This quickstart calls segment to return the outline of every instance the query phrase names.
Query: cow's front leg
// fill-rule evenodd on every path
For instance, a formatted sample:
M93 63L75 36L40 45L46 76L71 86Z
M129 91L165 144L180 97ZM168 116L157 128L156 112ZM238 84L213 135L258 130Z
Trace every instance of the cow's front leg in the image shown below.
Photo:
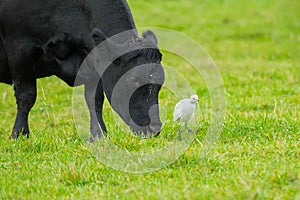
M85 85L85 99L89 110L90 116L90 131L92 135L90 139L90 142L92 142L96 139L101 137L106 134L106 129L102 116L102 109L104 97L103 91L99 91L93 83L93 86L89 85ZM101 128L100 130L99 125L100 123Z
M103 135L106 136L107 132L107 129L103 119L102 113L103 109L104 97L104 93L102 85L102 81L100 80L97 86L97 88L95 98L95 108L98 121L102 130Z
M36 100L36 82L34 79L34 81L30 83L26 83L21 81L14 81L14 85L15 95L17 103L17 114L14 126L12 131L11 138L13 139L17 139L21 133L26 136L29 137L29 136L28 115Z
M41 56L43 52L40 47L33 38L24 36L24 37L18 39L14 39L7 37L3 44L7 55L10 71L12 78L14 87L17 106L17 113L15 123L12 131L11 138L16 139L22 133L28 137L29 137L28 116L30 111L34 104L36 100L36 80L35 61Z

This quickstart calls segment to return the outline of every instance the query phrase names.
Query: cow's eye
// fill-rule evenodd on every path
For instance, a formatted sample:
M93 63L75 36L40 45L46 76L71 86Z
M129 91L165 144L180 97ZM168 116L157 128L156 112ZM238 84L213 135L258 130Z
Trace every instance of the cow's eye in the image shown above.
M137 78L133 77L131 77L130 80L131 82L137 84L139 82Z

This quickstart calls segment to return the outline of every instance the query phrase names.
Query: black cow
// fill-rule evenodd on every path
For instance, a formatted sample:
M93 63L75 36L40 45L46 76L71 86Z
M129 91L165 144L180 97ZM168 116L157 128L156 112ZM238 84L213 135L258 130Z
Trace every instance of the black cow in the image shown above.
M162 124L159 118L158 99L158 94L164 81L164 72L160 63L162 56L157 47L157 39L153 32L149 31L143 34L143 38L139 38L131 13L125 0L10 0L6 1L0 0L0 82L14 85L15 94L17 102L17 116L12 132L11 138L18 138L20 133L29 136L28 115L36 100L36 79L49 76L55 75L73 87L81 84L85 85L85 97L90 112L91 122L90 130L93 138L100 137L107 132L102 116L102 109L104 98L104 93L114 109L136 134L152 136L158 135L161 130ZM99 44L108 38L125 31L129 31L126 37L119 38L118 42L112 41L107 46L106 54L113 54L113 49L118 49L125 46L137 46L145 48L137 48L116 58L102 74L98 72L96 68L101 68L101 54L96 67L87 67L83 71L80 67L89 53ZM118 81L123 75L129 73L129 78L121 85L125 88L134 86L136 88L129 101L129 105L122 105L127 102L120 101L112 102L114 88ZM134 67L147 64L143 70L131 71ZM84 76L78 76L79 70L83 72ZM119 107L128 108L129 113Z

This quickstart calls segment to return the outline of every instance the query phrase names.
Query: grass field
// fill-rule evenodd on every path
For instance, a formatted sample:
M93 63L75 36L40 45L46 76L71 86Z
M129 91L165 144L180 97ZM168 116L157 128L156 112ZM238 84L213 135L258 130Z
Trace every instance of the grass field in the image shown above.
M300 199L300 23L300 1L268 0L250 0L246 1L224 0L165 0L131 0L130 5L138 27L162 27L176 30L194 39L204 47L217 65L224 81L226 93L226 118L221 135L209 155L199 159L202 146L198 141L203 142L203 135L209 126L210 114L205 105L210 103L210 96L204 84L200 84L191 76L191 82L201 101L198 115L202 117L198 138L183 155L171 165L152 173L137 174L127 173L112 169L97 161L94 155L87 150L75 129L72 114L72 89L55 77L38 80L38 98L30 116L31 137L28 141L24 137L15 142L8 139L13 125L16 109L12 86L0 84L0 199L175 199ZM161 137L148 140L111 135L115 142L129 150L136 150L164 144L170 138L163 132ZM178 72L183 74L188 73L183 61L175 58L171 60L165 59L163 63L174 68ZM173 109L176 99L170 99L167 90L163 90L159 100ZM114 129L111 110L106 102L105 109L107 113L105 117L109 130ZM173 126L165 126L165 129L176 130Z

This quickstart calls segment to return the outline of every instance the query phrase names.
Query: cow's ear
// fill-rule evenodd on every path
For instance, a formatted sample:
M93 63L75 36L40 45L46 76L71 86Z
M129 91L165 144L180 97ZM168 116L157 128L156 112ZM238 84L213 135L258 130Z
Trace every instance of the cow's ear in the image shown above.
M94 28L91 35L93 39L95 44L97 45L99 44L107 39L101 30L100 30L96 28Z
M143 38L147 39L145 40L150 40L151 41L156 45L158 45L158 41L157 37L153 31L149 30L143 33Z

